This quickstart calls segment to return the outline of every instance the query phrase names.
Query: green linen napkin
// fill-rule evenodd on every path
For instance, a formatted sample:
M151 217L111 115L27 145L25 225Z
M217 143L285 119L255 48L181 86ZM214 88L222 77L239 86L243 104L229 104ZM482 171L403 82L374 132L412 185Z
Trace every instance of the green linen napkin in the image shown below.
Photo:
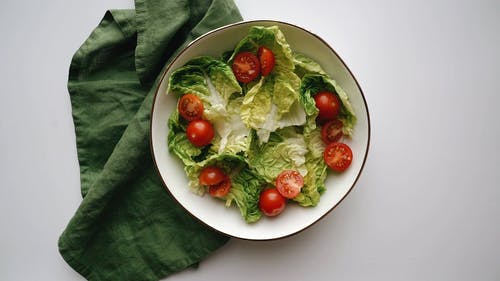
M159 75L176 52L195 38L214 28L241 20L241 16L232 0L181 0L177 1L135 0L135 10L116 10L108 11L101 22L75 54L71 63L68 84L76 133L77 150L81 173L81 189L83 201L59 239L59 251L68 264L89 280L157 280L197 263L206 256L226 243L229 238L208 228L180 208L165 190L154 167L149 146L149 132L150 114L154 92L159 81Z

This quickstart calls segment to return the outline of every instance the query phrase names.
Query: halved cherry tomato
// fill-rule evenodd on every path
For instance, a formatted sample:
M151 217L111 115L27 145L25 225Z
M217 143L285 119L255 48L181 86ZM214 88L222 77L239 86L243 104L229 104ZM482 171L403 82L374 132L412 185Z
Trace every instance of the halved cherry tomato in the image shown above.
M335 142L330 144L326 147L323 155L325 163L333 170L337 172L342 172L346 170L350 165L352 161L353 157L352 151L346 143Z
M202 102L200 98L194 94L189 93L184 95L180 98L178 105L178 110L180 114L185 120L190 121L201 119L204 109L203 103Z
M279 174L276 179L276 187L280 194L285 197L291 199L295 198L300 192L304 184L304 180L301 174L294 170L285 170Z
M323 125L321 133L321 137L324 143L327 144L341 140L339 139L343 136L342 127L343 129L343 124L340 120L336 119L335 119L331 121L330 121Z
M214 185L210 185L208 191L211 196L216 197L222 198L226 196L229 192L231 188L231 180L229 176L225 176L225 178L219 183Z
M319 110L318 119L321 121L326 121L333 120L337 115L340 109L340 102L337 96L333 93L325 91L326 92L320 92L314 95L313 97L315 101L316 106Z
M199 177L199 183L202 185L214 185L218 184L223 181L226 177L226 175L223 170L217 167L213 166L207 166L201 170Z
M261 68L261 73L263 76L267 76L273 69L275 64L275 57L272 51L264 46L260 46L258 50L257 55L259 59Z
M268 188L261 192L259 200L259 209L267 216L276 216L282 212L285 208L286 204L286 199L279 192L276 188Z
M214 136L214 130L212 125L208 121L204 120L194 120L189 123L186 131L187 137L192 144L198 147L202 147L206 145L210 144Z
M238 53L234 59L232 66L233 73L238 81L243 83L247 83L252 81L259 76L260 72L260 64L259 60L253 53L249 52L242 52Z

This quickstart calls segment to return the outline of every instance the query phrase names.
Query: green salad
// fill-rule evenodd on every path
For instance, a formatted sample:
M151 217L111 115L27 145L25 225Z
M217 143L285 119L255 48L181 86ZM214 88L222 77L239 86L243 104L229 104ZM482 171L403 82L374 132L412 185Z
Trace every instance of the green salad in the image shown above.
M352 152L341 139L351 137L356 119L347 94L322 68L319 63L304 55L293 51L278 26L253 26L233 50L229 50L218 57L203 56L194 58L173 72L169 78L167 93L178 97L178 106L168 119L168 149L183 162L190 189L199 196L208 193L223 200L226 206L237 206L246 223L254 223L264 215L273 216L282 212L286 204L296 204L306 207L316 206L325 190L325 180L329 172L338 173L346 169L352 161Z

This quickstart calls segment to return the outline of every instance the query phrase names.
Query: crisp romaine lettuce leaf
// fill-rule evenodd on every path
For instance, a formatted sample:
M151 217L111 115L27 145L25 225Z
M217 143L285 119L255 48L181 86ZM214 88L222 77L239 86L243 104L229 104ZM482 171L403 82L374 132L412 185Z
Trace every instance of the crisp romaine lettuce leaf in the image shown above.
M230 191L226 197L226 206L231 206L234 202L239 209L241 214L247 223L252 223L257 221L261 218L262 214L258 206L260 194L264 186L264 180L253 170L246 166L237 173L231 178L232 182L232 186Z
M264 181L257 173L248 166L245 160L242 156L229 154L214 154L205 160L191 165L186 165L185 170L189 179L189 186L194 193L201 195L205 193L205 188L199 184L199 174L204 167L211 166L216 166L222 169L231 179L231 188L228 194L222 199L226 201L226 206L229 207L234 203L239 209L241 214L247 223L251 223L256 222L262 215L259 209L258 204L260 193L263 187Z
M320 128L311 129L310 127L305 127L303 135L307 145L308 151L305 157L306 159L306 164L307 174L304 178L304 185L298 196L292 199L303 206L316 206L319 202L320 196L325 189L324 183L327 175L327 167L323 159L323 153L325 145L321 139L321 132Z
M229 60L231 62L235 55L241 52L246 51L257 53L259 46L265 46L273 52L276 62L273 70L267 77L261 77L259 81L248 84L249 89L246 93L245 98L243 102L241 114L243 121L248 127L256 130L261 144L268 140L270 133L285 127L303 125L306 120L303 105L299 100L300 92L300 77L294 73L295 64L292 51L283 34L277 26L266 27L258 26L253 26L250 30L248 35L238 44Z
M301 89L302 99L309 96L313 96L317 93L323 90L327 90L331 92L336 93L340 100L342 104L340 111L338 115L338 119L343 122L343 134L347 136L352 136L352 132L356 121L356 117L353 109L350 103L347 95L337 82L329 77L324 75L310 74L306 74L302 79Z
M210 57L203 56L191 60L182 67L173 72L169 80L169 86L167 93L172 92L179 96L188 93L193 93L198 95L203 102L204 106L204 118L212 123L217 133L217 135L213 142L213 146L217 153L224 153L228 152L237 153L245 150L249 143L248 138L250 131L244 124L238 114L242 100L241 95L242 90L235 77L231 69L227 64L220 60Z
M261 143L267 142L270 134L278 129L293 126L297 126L305 124L306 120L306 116L303 105L299 99L300 93L300 79L291 70L279 68L275 72L267 77L262 77L259 82L252 87L246 94L241 109L241 117L244 123L249 127L256 130Z
M175 154L186 165L191 165L195 163L195 159L194 158L198 156L202 153L201 149L191 144L187 137L185 133L185 128L179 122L179 115L177 111L174 111L171 115L168 121L169 132L167 138L169 151Z
M233 54L229 59L230 63L238 53L245 51L252 52L256 54L260 46L264 46L270 49L273 53L275 57L275 66L290 69L294 69L293 55L290 46L287 42L285 37L281 30L276 26L265 27L261 26L255 26L251 27L247 36L241 40L234 50Z
M304 178L304 185L301 190L301 191L293 200L297 202L302 206L315 206L319 203L321 194L325 191L325 181L327 174L327 167L325 163L322 158L311 158L310 160L308 155L306 158L306 167L308 171L307 175Z
M261 126L265 121L269 111L271 110L272 98L272 89L269 83L263 83L266 81L264 77L262 77L259 82L252 87L246 94L242 103L240 116L243 121L248 127L256 129L261 127Z
M298 76L302 78L305 74L316 74L327 75L320 65L320 64L303 54L299 53L294 53L293 57L295 66L295 72Z
M284 68L276 67L275 73L273 76L274 80L273 91L273 95L272 99L274 104L278 107L278 111L277 111L279 119L285 114L291 111L291 108L294 103L297 102L300 94L300 85L301 81L299 77L292 71Z
M305 166L305 156L308 152L306 143L303 136L295 131L294 127L289 127L272 133L271 134L268 142L261 145L256 142L252 143L251 150L249 151L248 160L249 165L257 171L266 181L268 183L274 184L276 177L284 170L296 170L303 176L307 175L307 170Z
M210 103L221 104L225 107L230 97L236 93L241 93L241 88L233 74L232 69L223 61L207 56L201 56L193 59L188 62L182 67L173 72L169 79L167 93L172 92L178 96L191 92L199 95L203 99Z
M199 174L204 167L211 166L216 166L220 168L227 174L233 177L233 174L243 168L246 164L245 160L242 156L230 154L210 154L206 159L196 162L190 165L185 165L185 171L188 177L190 189L195 193L199 195L204 195L205 191L204 187L200 185L199 180Z
M234 154L241 153L246 154L251 141L250 133L250 129L244 124L240 114L243 97L239 97L229 101L226 110L226 114L220 116L212 121L213 125L219 136L219 139L213 142L211 149L216 153L223 154L221 153Z

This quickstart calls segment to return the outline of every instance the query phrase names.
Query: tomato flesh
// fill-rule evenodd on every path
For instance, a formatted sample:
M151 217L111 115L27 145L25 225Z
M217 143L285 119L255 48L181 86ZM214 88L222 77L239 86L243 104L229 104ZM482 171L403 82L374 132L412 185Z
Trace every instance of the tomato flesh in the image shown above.
M211 185L208 187L208 191L211 196L214 197L222 198L226 196L229 192L231 188L231 180L229 176L225 176L225 177L222 181L217 184Z
M346 170L351 164L353 157L352 151L346 143L335 142L328 145L325 149L323 157L326 164L334 171L338 172L342 172Z
M261 192L259 200L259 209L267 216L276 216L280 214L285 208L286 204L286 199L279 192L276 188L268 188Z
M243 83L247 83L252 81L259 76L260 72L260 68L261 68L259 60L253 53L249 52L242 52L238 53L234 59L232 66L233 73L238 81Z
M275 63L275 57L272 51L264 46L260 46L258 50L257 55L258 56L261 68L261 72L262 76L266 76L273 70Z
M318 117L319 121L326 121L333 120L338 114L340 110L340 102L338 98L334 93L325 91L326 92L320 92L313 96L316 106L319 111Z
M304 180L301 174L294 170L285 170L278 175L276 179L276 187L280 194L285 197L291 199L295 198L300 192L304 184Z
M330 121L323 125L321 133L321 137L324 143L327 144L339 141L343 135L342 128L343 128L343 124L340 120L336 119Z
M202 147L211 143L211 142L214 137L214 130L212 125L208 121L204 120L193 120L188 124L186 132L188 140L194 145L198 147Z
M213 166L208 166L204 168L203 168L199 176L199 183L202 185L215 185L221 183L226 177L226 175L223 170L217 167Z
M178 110L180 114L185 120L190 121L201 119L204 109L203 103L202 102L200 98L194 94L189 93L184 95L180 98L178 105Z

